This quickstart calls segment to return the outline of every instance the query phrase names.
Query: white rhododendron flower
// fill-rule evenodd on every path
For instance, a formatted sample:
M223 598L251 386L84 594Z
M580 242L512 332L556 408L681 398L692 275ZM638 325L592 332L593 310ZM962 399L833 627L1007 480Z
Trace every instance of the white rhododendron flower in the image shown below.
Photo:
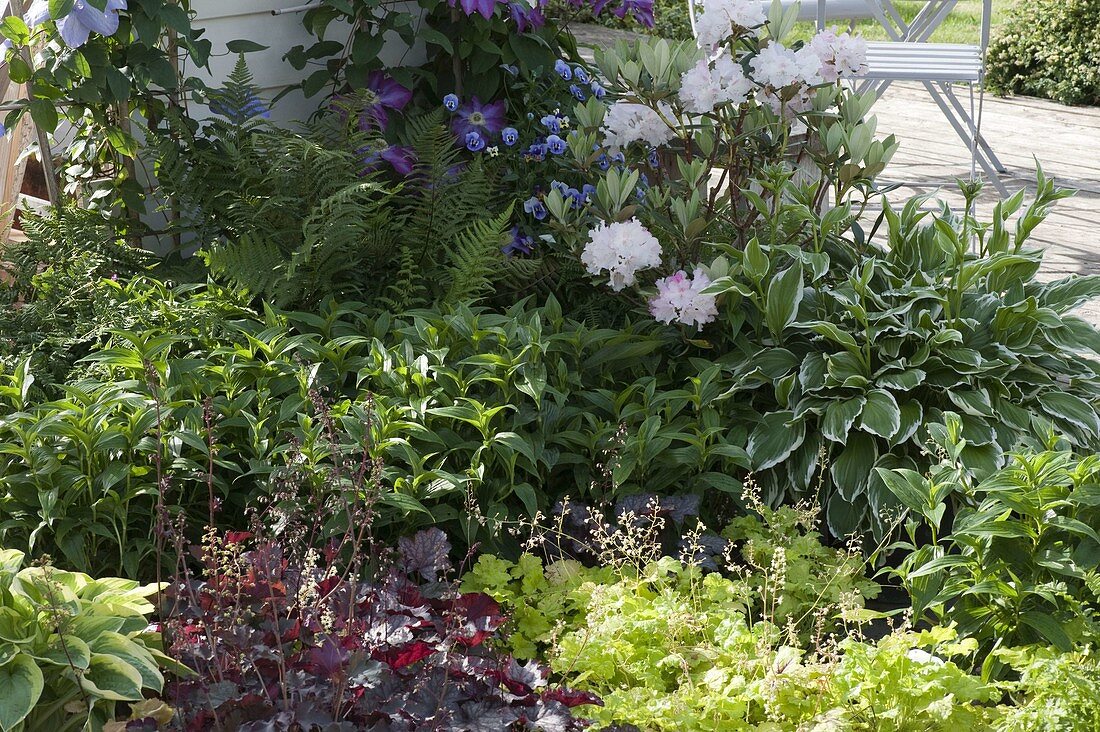
M821 32L813 37L808 46L821 61L820 75L824 81L834 82L843 77L851 77L863 75L867 72L867 44L861 36L853 36L847 32L838 35L835 28Z
M758 28L768 21L764 6L759 0L704 0L702 4L702 14L697 18L696 27L698 42L702 47L714 47L733 36L735 31L740 35L747 33L754 34Z
M777 89L797 84L817 85L823 82L820 74L822 61L808 45L797 51L789 49L779 42L772 42L765 47L750 61L754 80L765 86Z
M728 50L723 50L711 64L704 58L682 75L679 96L687 111L697 114L706 114L714 111L715 107L725 103L741 104L746 101L753 88L752 81L746 77L740 64L735 61Z
M674 132L665 121L675 118L671 109L664 101L658 104L659 112L650 107L642 104L622 101L617 101L607 110L604 120L605 145L614 153L633 142L644 142L653 147L659 147L673 138Z
M715 295L703 294L703 290L712 283L702 268L697 267L694 271L693 277L689 278L686 272L681 270L668 277L660 279L656 282L657 294L649 300L650 311L654 318L665 323L670 323L675 320L686 325L694 325L699 328L715 319L718 314Z
M606 224L602 222L590 232L588 241L580 258L590 274L598 275L605 271L610 274L609 285L616 292L636 283L636 272L661 265L661 244L636 218L629 221Z

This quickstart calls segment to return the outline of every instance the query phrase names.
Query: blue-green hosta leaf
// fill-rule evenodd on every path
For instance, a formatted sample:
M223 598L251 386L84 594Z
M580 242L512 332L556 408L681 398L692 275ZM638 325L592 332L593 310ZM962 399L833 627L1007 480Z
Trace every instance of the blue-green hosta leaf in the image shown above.
M821 430L824 437L834 442L845 443L852 426L864 407L867 401L865 397L860 396L847 399L839 399L830 403L826 408L824 418L821 424Z
M914 389L924 382L928 374L923 370L915 368L905 369L906 370L888 372L877 376L875 380L876 385L882 388L898 391L908 391Z
M1054 419L1063 421L1073 425L1085 431L1094 437L1100 435L1100 417L1092 406L1077 396L1064 392L1050 391L1042 395L1039 400L1041 408Z
M871 390L866 395L866 403L863 408L860 421L860 427L864 430L884 438L889 439L899 431L901 424L901 416L900 409L892 394L883 390Z
M774 466L786 459L804 440L806 428L804 422L800 421L789 424L793 418L793 413L789 411L780 411L767 414L752 432L746 448L754 470L764 470Z
M989 394L985 389L976 389L972 390L949 390L947 394L950 400L964 413L976 416L993 416L993 410Z
M774 336L779 337L786 328L793 323L803 296L803 272L801 263L797 261L791 267L772 279L766 292L765 313L765 320L769 329Z
M6 732L13 729L22 722L35 707L44 689L44 680L42 672L32 658L22 653L10 658L0 669L0 730Z
M913 400L903 402L899 405L900 419L899 429L890 438L891 447L901 444L911 439L924 421L924 411L920 402Z
M840 494L849 502L856 502L857 498L865 492L870 474L879 456L875 439L867 434L857 432L850 435L844 448L830 467L833 482Z
M859 526L863 524L865 509L863 504L856 505L845 500L838 492L834 492L829 498L826 507L826 522L831 533L837 537L845 537L856 531Z

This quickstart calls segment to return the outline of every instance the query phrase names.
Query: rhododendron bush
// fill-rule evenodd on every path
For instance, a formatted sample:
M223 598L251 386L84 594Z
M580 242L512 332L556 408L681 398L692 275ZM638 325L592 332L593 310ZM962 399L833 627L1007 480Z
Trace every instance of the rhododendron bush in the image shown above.
M892 137L874 141L875 123L865 117L873 99L850 92L843 82L866 72L865 43L858 37L828 29L805 43L785 44L784 38L793 25L795 12L776 3L767 14L760 3L747 0L707 0L698 19L698 44L649 40L597 53L596 61L606 96L577 105L573 115L577 123L565 138L568 160L578 171L600 179L580 201L555 187L527 202L524 211L550 223L557 244L574 248L590 275L603 278L615 293L634 287L655 319L698 329L718 317L717 292L710 285L730 272L730 262L761 230L766 216L801 195L812 215L820 214L827 204L862 207L874 193L873 178L882 171L897 146ZM783 232L795 244L800 232Z

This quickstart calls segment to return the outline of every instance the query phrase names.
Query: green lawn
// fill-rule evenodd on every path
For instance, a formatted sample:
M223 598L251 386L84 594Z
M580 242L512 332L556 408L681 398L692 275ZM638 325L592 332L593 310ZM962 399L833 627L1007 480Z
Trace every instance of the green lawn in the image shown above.
M960 0L949 17L933 36L932 41L946 43L976 43L979 39L982 8L982 0ZM863 20L856 23L856 29L870 40L885 40L887 37L884 29L875 20ZM1007 15L1011 7L1023 0L994 0L992 22L994 31ZM895 0L895 5L907 21L911 20L925 4L923 0ZM814 27L811 23L803 23L796 32L799 37L807 38L812 34ZM844 25L838 19L837 25ZM803 0L811 3L815 0Z

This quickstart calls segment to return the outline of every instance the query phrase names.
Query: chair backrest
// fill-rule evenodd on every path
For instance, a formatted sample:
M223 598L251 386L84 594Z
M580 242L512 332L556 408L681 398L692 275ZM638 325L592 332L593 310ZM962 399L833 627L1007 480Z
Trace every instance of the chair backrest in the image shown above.
M825 16L832 19L850 20L871 18L875 17L873 10L866 0L824 0L825 9ZM819 16L820 10L818 0L805 0L801 3L796 0L781 0L784 8L799 5L798 20L803 21L819 21L823 18ZM772 5L771 0L761 0L761 4L767 9Z

